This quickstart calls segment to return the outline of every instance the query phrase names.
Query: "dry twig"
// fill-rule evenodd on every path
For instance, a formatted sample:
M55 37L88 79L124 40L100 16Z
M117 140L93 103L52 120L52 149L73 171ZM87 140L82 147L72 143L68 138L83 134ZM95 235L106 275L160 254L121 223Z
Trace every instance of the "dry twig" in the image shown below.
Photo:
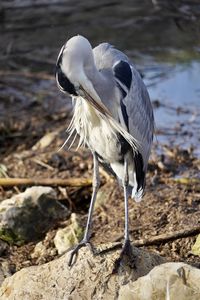
M35 185L54 186L70 186L77 187L90 186L92 185L92 181L91 179L81 178L62 179L56 178L0 178L0 186L6 187L13 186L20 186L24 185L26 186Z
M200 184L200 178L193 178L183 177L179 178L175 178L171 180L177 183L179 183L185 185L189 185Z
M164 243L178 239L182 238L186 238L192 236L196 236L194 235L200 234L200 225L197 226L192 228L188 228L173 232L159 235L157 236L151 237L147 239L141 239L137 241L134 242L134 245L138 247L144 246L148 246L153 245Z

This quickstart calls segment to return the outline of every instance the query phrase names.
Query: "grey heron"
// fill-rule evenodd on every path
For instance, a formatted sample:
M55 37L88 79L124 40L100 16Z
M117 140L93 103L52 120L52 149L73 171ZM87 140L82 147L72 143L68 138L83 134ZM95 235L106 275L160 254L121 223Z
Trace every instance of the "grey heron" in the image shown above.
M91 45L85 37L78 35L68 40L64 45L59 53L56 65L56 76L57 84L61 91L69 94L72 98L74 106L74 113L69 128L69 139L75 132L80 136L79 145L87 145L91 151L93 155L94 172L93 177L93 190L85 232L83 239L72 251L69 263L71 265L74 257L82 246L91 245L89 241L91 228L92 215L95 201L100 182L99 177L99 162L103 164L110 172L114 174L124 189L125 213L125 228L124 243L122 249L122 254L130 246L129 233L128 206L128 197L130 196L137 201L141 200L145 186L145 176L153 139L154 125L154 119L152 107L147 90L138 72L127 56L123 53L107 43L103 43L92 49Z

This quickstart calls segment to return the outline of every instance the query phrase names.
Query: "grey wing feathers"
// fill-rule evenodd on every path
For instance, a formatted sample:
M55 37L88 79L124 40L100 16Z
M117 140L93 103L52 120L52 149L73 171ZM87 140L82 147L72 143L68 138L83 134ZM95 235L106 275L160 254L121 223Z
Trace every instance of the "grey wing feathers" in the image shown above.
M151 147L152 142L153 138L154 126L154 119L152 106L149 97L146 87L143 82L140 75L133 65L126 61L121 61L116 62L113 68L114 76L115 76L117 84L121 92L120 106L124 122L128 131L139 143L139 151L142 155L144 163L144 169L146 169Z
M138 142L138 151L133 153L133 158L134 162L137 185L136 192L134 192L134 197L140 199L141 199L144 190L145 182L145 174L150 153L151 146L153 138L154 124L153 112L148 93L144 84L139 74L134 67L127 62L119 61L113 68L114 74L116 78L116 81L119 86L119 88L125 92L125 98L122 92L121 97L119 113L121 113L121 117L126 125L126 127L129 132Z
M151 146L153 138L154 126L154 119L152 106L149 97L147 90L139 74L136 69L132 65L132 84L129 92L123 100L126 107L128 118L129 116L129 130L132 135L139 141L140 145L140 150L142 154L144 162L144 167L146 168L150 153Z
M132 72L131 83L130 88L127 84L127 77L125 80L121 80L121 88L126 90L126 96L120 101L123 103L123 107L121 104L121 109L123 117L126 123L128 123L127 128L129 132L138 142L138 152L135 152L133 156L137 186L136 185L136 190L132 189L132 196L136 199L140 200L143 194L145 185L145 175L146 171L152 143L153 139L154 123L153 111L147 90L139 74L133 66L129 66ZM126 114L122 112L125 108ZM128 74L128 79L130 76Z
M138 72L125 54L120 51L116 49L108 43L103 43L93 49L94 57L96 66L99 70L104 69L109 69L113 70L113 74L118 88L120 91L121 98L119 102L121 114L119 118L123 117L124 124L131 135L138 140L140 145L140 149L137 149L141 152L144 162L144 169L146 169L153 137L154 125L154 121L153 112L151 104L148 93L144 84Z
M145 184L145 174L150 153L151 146L153 138L154 126L154 121L153 112L148 93L139 73L137 71L126 55L108 44L104 43L93 49L95 62L96 65L99 70L111 70L111 74L113 74L115 84L115 88L118 89L118 93L115 92L115 96L110 104L115 107L117 106L117 110L118 112L116 117L124 128L138 141L138 151L133 153L133 157L135 169L135 173L137 185L132 190L132 195L137 199L141 199ZM112 101L116 101L114 105Z

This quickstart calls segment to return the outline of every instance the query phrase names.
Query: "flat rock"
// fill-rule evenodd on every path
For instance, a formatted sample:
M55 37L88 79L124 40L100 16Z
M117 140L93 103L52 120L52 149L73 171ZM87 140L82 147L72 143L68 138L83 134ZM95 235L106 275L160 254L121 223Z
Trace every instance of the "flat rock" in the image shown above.
M87 247L81 248L76 262L70 268L68 264L70 252L68 252L59 258L44 265L25 268L16 273L12 276L5 279L0 290L0 296L1 300L14 299L32 300L41 299L54 299L58 300L65 299L117 299L119 290L123 285L135 280L140 277L145 275L155 266L164 262L164 259L156 254L146 252L132 246L132 254L130 258L125 257L116 269L116 262L120 256L121 244L102 245L101 249L97 249L98 253L94 256Z
M21 243L32 241L41 237L52 225L57 219L66 218L69 214L68 210L61 204L56 200L56 195L54 190L51 187L35 186L30 188L29 188L24 192L5 200L0 203L0 238L10 243L23 244Z
M165 263L164 259L157 255L136 248L132 245L132 253L131 257L125 257L116 270L116 262L120 254L119 244L112 244L102 246L95 255L92 255L88 248L82 248L79 253L78 258L72 267L68 266L70 251L59 258L44 265L25 268L11 276L5 279L0 290L0 300L7 300L17 299L30 300L42 300L51 299L62 300L69 299L74 300L79 299L130 300L200 300L200 270L184 263Z

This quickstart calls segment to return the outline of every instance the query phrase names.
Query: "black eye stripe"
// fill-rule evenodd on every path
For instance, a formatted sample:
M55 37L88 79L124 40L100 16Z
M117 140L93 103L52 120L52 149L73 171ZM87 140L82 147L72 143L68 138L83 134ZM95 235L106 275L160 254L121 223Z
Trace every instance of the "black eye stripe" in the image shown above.
M58 85L61 89L61 90L66 92L70 94L71 95L77 96L77 94L74 86L63 72L61 68L61 65L63 56L63 52L65 48L65 46L64 45L59 55L57 60L55 73L58 84Z
M74 85L70 82L70 81L65 75L62 71L60 67L58 67L56 71L57 75L57 79L58 83L62 89L63 90L68 93L72 95L78 96L77 95Z

